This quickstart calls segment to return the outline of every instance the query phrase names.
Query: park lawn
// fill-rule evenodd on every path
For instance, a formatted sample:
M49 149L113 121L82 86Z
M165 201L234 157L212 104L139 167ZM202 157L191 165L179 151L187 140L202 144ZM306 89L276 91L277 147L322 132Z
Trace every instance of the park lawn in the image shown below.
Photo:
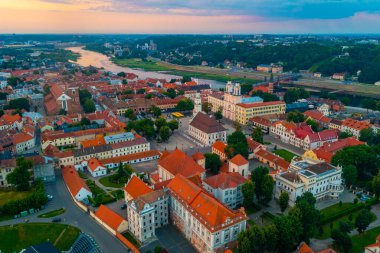
M49 218L57 216L64 213L65 211L65 209L63 208L59 208L61 209L57 209L43 214L37 216L40 218Z
M115 183L110 181L110 179L112 176L111 174L110 176L102 177L103 178L99 179L99 183L100 183L105 186L107 187L118 188L122 188L125 184L124 182L120 183Z
M146 71L168 71L173 70L170 68L165 66L159 65L155 62L150 60L146 61L142 61L141 59L136 58L120 59L116 58L112 58L112 61L116 64L125 67L134 68L143 69Z
M321 210L321 213L325 219L326 218L335 215L335 214L344 210L352 208L357 205L359 205L359 203L356 204L352 203L348 202L350 203L342 203L341 205L338 203L328 207Z
M365 246L372 244L376 242L376 238L380 233L380 227L376 227L374 228L369 230L364 232L364 233L356 235L351 237L353 246L352 249L352 253L359 253L363 252Z
M98 206L101 204L105 204L110 203L116 200L113 196L110 195L97 185L96 184L94 180L89 179L85 181L87 185L95 197L93 199L93 204L96 204L94 205Z
M80 232L78 228L67 225L62 224L46 223L28 223L26 224L19 224L11 226L6 226L0 227L0 250L5 253L17 251L17 252L32 245L37 244L44 242L49 241L56 246L58 250L62 251L66 251L70 248L73 243L77 238ZM61 234L65 229L65 231L62 235L56 243L56 240Z
M26 197L30 194L30 192L24 191L25 192L13 191L0 191L0 206L2 206L6 204L11 201L18 200L22 199Z
M285 159L286 161L291 162L292 158L297 155L291 152L284 149L279 149L272 152L274 153L281 157Z

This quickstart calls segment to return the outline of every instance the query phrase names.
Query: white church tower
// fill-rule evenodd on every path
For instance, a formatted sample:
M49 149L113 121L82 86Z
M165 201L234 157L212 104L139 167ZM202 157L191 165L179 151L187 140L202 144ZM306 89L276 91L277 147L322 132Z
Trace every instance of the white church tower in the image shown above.
M194 99L194 103L193 116L195 117L196 114L202 110L201 99L200 94L201 93L197 92L195 97Z

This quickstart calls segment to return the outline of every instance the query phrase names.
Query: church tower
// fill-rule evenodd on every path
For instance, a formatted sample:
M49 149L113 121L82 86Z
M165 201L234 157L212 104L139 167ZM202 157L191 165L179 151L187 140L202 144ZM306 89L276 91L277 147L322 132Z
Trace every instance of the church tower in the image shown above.
M197 92L194 100L194 104L193 115L194 116L199 112L202 110L201 99L200 94L201 93Z

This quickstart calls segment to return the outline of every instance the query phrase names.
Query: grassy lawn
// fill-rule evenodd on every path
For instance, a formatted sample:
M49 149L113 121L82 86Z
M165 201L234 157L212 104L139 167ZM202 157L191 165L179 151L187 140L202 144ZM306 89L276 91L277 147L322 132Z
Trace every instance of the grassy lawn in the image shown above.
M371 229L361 234L353 236L352 239L353 246L352 251L352 253L360 253L364 251L364 247L370 244L371 244L375 243L376 239L376 238L380 233L380 227L376 227L376 228Z
M6 204L11 201L22 199L26 197L31 192L27 192L9 191L0 191L0 206L2 206Z
M275 151L272 152L274 153L281 157L285 159L286 161L291 162L292 158L297 155L291 152L284 149L279 149Z
M198 68L200 66L186 66L172 65L162 62L156 62L151 60L143 61L140 59L132 58L134 59L122 59L112 58L112 61L117 65L125 67L142 69L146 71L164 71L170 74L181 76L191 76L195 78L208 79L224 82L231 81L244 83L247 82L252 83L256 83L257 81L256 79L240 77L235 77L220 73L221 74L213 73L209 73L212 71Z
M0 250L5 253L17 251L17 252L32 245L41 243L47 241L49 241L54 244L61 251L67 251L78 236L80 232L78 228L67 225L60 224L46 223L30 223L26 224L21 224L10 226L6 226L0 227ZM63 230L64 232L58 241L56 242L57 239L61 234Z
M143 60L137 58L125 59L112 58L112 61L116 64L125 67L134 68L143 69L147 71L169 71L173 69L164 66L158 65L156 62L152 61L141 61Z
M126 184L122 183L115 183L110 181L110 178L113 176L111 175L112 176L101 177L103 178L99 179L99 183L100 183L105 186L108 187L117 188L121 188Z
M128 232L124 232L122 235L126 238L134 245L138 248L141 246L139 242Z
M85 181L87 185L90 189L94 196L93 201L92 203L96 205L94 206L98 206L101 204L105 204L110 203L116 200L115 198L111 196L101 188L100 187L96 185L95 181L89 179Z
M40 218L49 218L57 216L64 213L65 211L65 209L63 208L59 208L61 209L57 209L43 214L37 216Z
M352 214L352 220L350 221L354 222L357 216L361 210L355 210L354 208L355 211L347 213L330 222L328 222L322 225L323 233L316 236L316 238L321 240L329 238L331 235L331 231L330 224L332 223L333 225L333 229L337 227L340 221L349 221L349 219L350 213ZM333 205L322 210L321 209L322 219L325 219L333 216L343 211L348 209L352 209L361 204L357 203L359 204L347 203L343 203L340 207L339 203L334 205Z

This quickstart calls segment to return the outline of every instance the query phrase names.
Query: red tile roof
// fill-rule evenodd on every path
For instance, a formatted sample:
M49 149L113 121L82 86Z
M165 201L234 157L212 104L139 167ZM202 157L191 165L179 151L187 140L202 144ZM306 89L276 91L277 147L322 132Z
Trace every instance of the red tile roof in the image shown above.
M263 149L260 149L256 154L257 157L261 157L269 161L274 163L275 164L280 167L286 169L289 167L290 163L283 159L284 158L279 157L272 153Z
M196 161L200 160L205 159L204 155L198 151L199 152L194 153L192 156L192 158Z
M190 157L179 149L175 149L175 150L168 154L164 156L162 156L158 163L158 164L174 176L178 174L180 174L186 177L188 177L204 173L205 169L203 168Z
M71 166L67 166L62 169L62 175L65 182L70 191L73 196L76 196L81 189L84 188L91 192L90 190L83 179L79 177L78 173L73 166L69 165Z
M222 189L235 188L240 185L245 183L247 180L237 172L232 172L234 173L221 173L210 177L203 181L205 183L215 189L218 188Z
M133 199L147 193L153 192L153 190L146 185L142 180L135 175L133 175L125 187L124 186L124 191L126 191Z
M360 121L350 118L348 118L344 120L343 119L342 126L344 126L355 129L361 131L359 130L366 129L372 127L372 124L371 124L366 121Z
M236 211L231 210L225 206L213 197L203 191L203 190L181 175L178 175L168 184L168 188L173 197L186 202L189 206L183 205L186 207L192 212L195 212L194 218L195 217L202 223L211 231L217 231L224 228L226 225L230 226L236 223L247 219L244 209L240 209ZM225 223L227 220L231 221L227 224Z
M217 141L212 145L212 149L213 148L219 151L220 152L225 153L225 149L227 146L228 145L223 142L218 140L219 141Z
M231 157L230 162L239 166L245 165L249 163L248 162L242 155L238 154L236 155L232 158Z
M110 227L115 230L117 231L118 228L124 220L124 218L106 206L104 205L100 205L100 206L95 213L96 216Z
M88 168L90 168L90 170L94 172L100 165L101 167L105 168L99 161L96 157L93 157L89 159L88 162Z

